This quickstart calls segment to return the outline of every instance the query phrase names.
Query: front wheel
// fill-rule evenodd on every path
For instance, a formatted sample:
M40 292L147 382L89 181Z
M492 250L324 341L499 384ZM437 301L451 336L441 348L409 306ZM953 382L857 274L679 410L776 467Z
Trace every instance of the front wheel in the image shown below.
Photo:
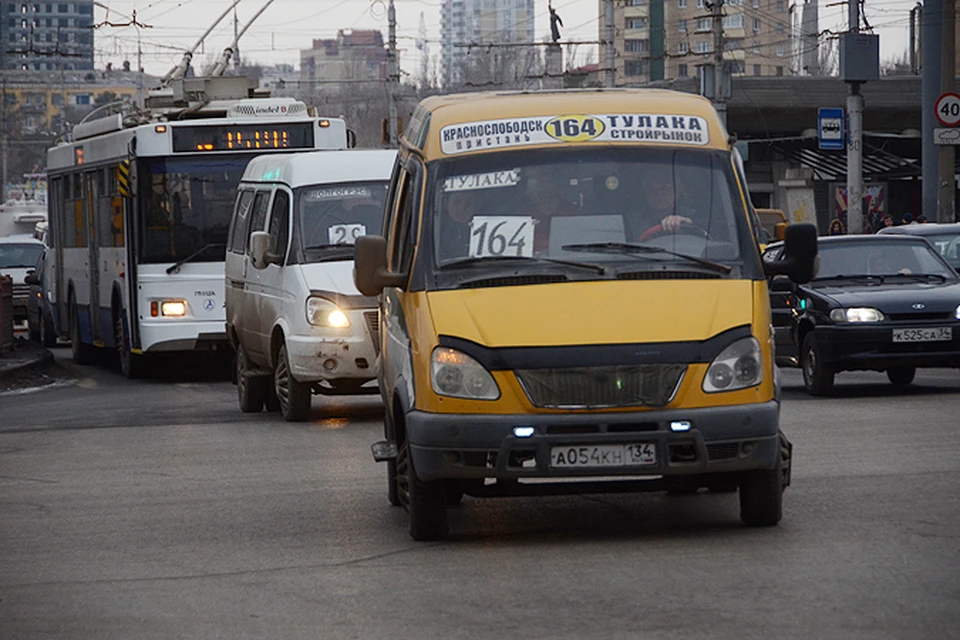
M894 386L903 387L909 385L913 382L916 374L916 367L910 366L901 366L888 369L886 373L889 380Z
M55 347L57 343L57 337L54 328L53 321L49 314L41 311L40 328L40 344L43 346L48 348Z
M439 540L445 538L450 531L447 516L447 503L448 497L445 485L442 481L424 482L417 478L408 445L405 441L398 450L397 465L397 475L401 500L405 503L409 514L409 533L414 540L421 541Z
M71 293L69 308L69 313L70 333L72 357L75 364L80 365L88 365L93 363L94 355L92 345L84 344L81 340L81 331L79 323L79 313L75 299Z
M776 464L773 470L763 470L748 472L741 480L739 489L740 515L741 520L748 526L773 526L779 523L782 516L782 496L785 485L785 476L783 470L782 454L778 452Z
M832 367L824 362L822 349L813 330L805 335L800 356L800 361L806 390L812 395L818 396L829 395L833 391L835 372Z
M280 411L284 418L290 422L303 421L307 419L310 410L312 393L310 384L298 382L293 376L290 367L288 353L285 344L280 347L277 357L277 361L274 374L274 384L276 396L279 402Z
M130 349L129 340L125 319L125 315L122 309L120 309L115 319L115 336L119 362L121 372L128 378L133 379L143 377L146 373L147 369L146 364L146 356L132 353Z

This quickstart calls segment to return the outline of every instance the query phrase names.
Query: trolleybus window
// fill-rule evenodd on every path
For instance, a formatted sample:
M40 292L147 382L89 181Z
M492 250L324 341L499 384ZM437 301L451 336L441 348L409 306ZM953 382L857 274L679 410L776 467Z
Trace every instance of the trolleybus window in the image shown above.
M201 159L185 158L160 158L143 160L141 166L142 203L141 222L142 237L140 261L146 263L173 262L191 255L209 245L214 245L196 257L195 261L223 261L225 254L225 246L235 195L235 188L249 160L249 156L206 157Z

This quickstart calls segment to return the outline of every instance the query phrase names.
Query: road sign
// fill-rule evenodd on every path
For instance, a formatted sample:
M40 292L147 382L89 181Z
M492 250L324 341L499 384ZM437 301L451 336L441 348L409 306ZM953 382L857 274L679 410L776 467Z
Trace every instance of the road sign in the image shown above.
M953 127L960 124L960 95L953 93L945 93L940 95L935 104L935 114L940 123L946 127Z
M819 148L822 150L843 150L845 145L844 118L844 110L840 108L820 108L818 111L818 134Z
M934 144L936 145L960 145L960 128L933 128Z

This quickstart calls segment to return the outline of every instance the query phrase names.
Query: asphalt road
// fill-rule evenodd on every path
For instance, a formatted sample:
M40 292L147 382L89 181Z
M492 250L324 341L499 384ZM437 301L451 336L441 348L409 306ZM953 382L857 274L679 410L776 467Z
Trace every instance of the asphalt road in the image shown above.
M372 461L368 445L381 436L381 411L373 398L314 404L314 421L289 425L273 414L243 415L237 409L234 386L191 367L160 380L128 381L108 370L82 367L74 383L30 393L0 394L0 638L96 639L113 638L777 638L960 638L960 371L922 370L913 388L898 394L877 373L838 376L838 398L807 398L797 371L784 371L783 426L795 445L793 484L785 495L785 517L778 528L750 530L739 523L736 495L662 496L658 494L488 499L468 498L452 513L449 541L417 544L407 536L405 512L386 503L385 468Z

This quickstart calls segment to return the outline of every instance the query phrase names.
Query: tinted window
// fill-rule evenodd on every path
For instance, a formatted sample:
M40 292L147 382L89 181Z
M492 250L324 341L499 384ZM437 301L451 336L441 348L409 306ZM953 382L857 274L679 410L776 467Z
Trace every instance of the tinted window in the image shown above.
M269 228L270 240L269 253L285 257L287 252L287 248L289 233L289 224L288 226L290 198L286 191L278 189L275 195L271 211ZM282 265L285 260L281 260Z
M819 244L820 266L817 279L833 278L843 276L889 276L915 274L941 275L953 280L954 274L929 245L923 242L878 242L823 242Z
M249 216L255 193L251 190L244 190L239 194L236 209L236 214L232 223L231 234L229 246L230 251L238 253L242 253L244 249L244 241L246 237L247 225L249 221Z

